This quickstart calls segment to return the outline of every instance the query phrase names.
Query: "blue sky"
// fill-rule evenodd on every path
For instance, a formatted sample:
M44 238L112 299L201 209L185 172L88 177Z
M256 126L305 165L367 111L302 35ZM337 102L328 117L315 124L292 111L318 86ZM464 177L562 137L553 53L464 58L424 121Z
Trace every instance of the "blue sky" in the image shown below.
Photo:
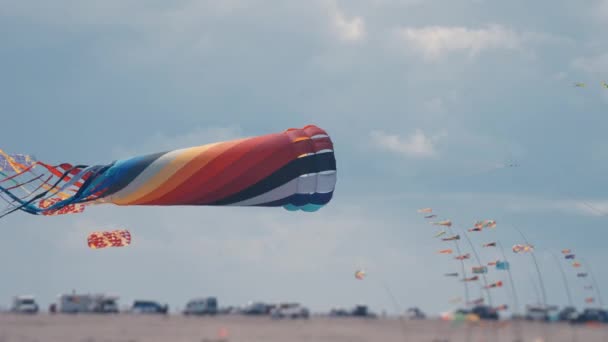
M434 313L451 308L448 299L462 295L462 284L444 279L441 274L458 270L459 264L435 252L447 246L431 238L436 231L415 212L419 207L434 207L442 217L452 219L457 229L466 229L477 219L494 218L500 222L496 231L470 236L476 245L498 238L507 247L522 241L511 226L520 227L537 247L550 302L563 305L566 301L558 270L548 252L570 247L590 261L604 290L608 275L600 271L608 257L605 247L607 220L582 202L607 212L608 141L606 137L608 92L600 83L608 80L608 50L604 44L608 18L608 1L548 1L529 2L386 0L364 1L171 1L109 1L90 3L61 0L50 3L0 1L0 92L3 130L1 148L12 153L29 153L46 162L108 163L114 159L315 124L327 130L334 140L339 172L335 197L327 207L313 214L254 208L193 208L95 207L80 215L50 218L16 214L2 220L0 300L21 293L34 293L45 306L58 294L69 290L118 293L124 305L136 298L155 298L181 308L189 297L217 295L221 305L238 305L250 300L298 300L316 310L367 302L375 311L396 309L381 284L387 284L403 309L416 305ZM88 232L117 226L129 228L135 237L130 248L90 252L85 245ZM522 302L536 301L529 257L508 254ZM567 267L576 301L582 304L583 285ZM360 266L370 274L366 281L356 282L352 274ZM496 303L510 303L505 289L494 291ZM519 168L492 170L494 165L517 160ZM494 252L481 250L482 259L495 259ZM502 274L491 274L488 279L507 280ZM573 88L573 82L586 82L587 88Z

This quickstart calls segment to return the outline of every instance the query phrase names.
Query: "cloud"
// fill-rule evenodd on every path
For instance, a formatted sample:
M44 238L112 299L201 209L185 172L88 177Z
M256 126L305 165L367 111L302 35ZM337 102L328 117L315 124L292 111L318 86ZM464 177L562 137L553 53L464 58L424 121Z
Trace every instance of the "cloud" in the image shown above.
M434 145L441 136L429 137L420 129L416 129L414 133L405 139L403 139L399 136L386 133L383 131L372 131L370 134L372 141L378 146L389 151L412 157L425 158L432 158L437 157L438 153Z
M572 62L572 66L576 69L581 70L585 72L595 74L600 73L604 74L608 73L608 52L606 53L597 55L589 57L580 57L576 59Z
M414 28L408 27L399 29L398 34L401 40L406 43L412 52L420 54L426 59L432 61L440 59L453 52L464 51L471 57L475 57L480 54L483 50L494 49L502 49L513 50L520 49L522 45L522 39L516 32L498 25L493 25L486 28L477 29L455 26L451 27L447 26L429 26L421 28Z
M339 39L346 42L356 42L365 38L366 33L365 20L360 16L348 17L335 1L328 1L324 4L330 13L332 29Z
M336 30L340 38L344 41L352 42L360 40L364 38L366 32L365 28L365 24L362 18L357 16L351 19L347 19L343 13L338 12L334 15L334 19L333 23Z

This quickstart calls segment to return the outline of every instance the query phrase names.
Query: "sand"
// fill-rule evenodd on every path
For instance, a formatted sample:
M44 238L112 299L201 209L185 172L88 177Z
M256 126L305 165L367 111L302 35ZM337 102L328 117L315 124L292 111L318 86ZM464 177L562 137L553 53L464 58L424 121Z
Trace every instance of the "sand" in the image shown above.
M216 317L140 316L126 314L112 315L52 315L42 314L30 316L22 316L3 314L0 317L0 342L170 342L292 342L302 341L313 342L354 342L373 341L377 342L404 341L422 342L445 341L467 341L475 342L484 341L501 342L514 341L514 327L512 322L494 324L486 323L454 326L450 323L432 320L420 321L409 321L394 319L371 319L314 317L308 320L273 320L267 317L221 316ZM536 342L545 334L548 338L544 340L553 342L566 341L594 342L608 341L608 325L598 326L572 326L560 323L548 324L522 322L521 329L525 341Z

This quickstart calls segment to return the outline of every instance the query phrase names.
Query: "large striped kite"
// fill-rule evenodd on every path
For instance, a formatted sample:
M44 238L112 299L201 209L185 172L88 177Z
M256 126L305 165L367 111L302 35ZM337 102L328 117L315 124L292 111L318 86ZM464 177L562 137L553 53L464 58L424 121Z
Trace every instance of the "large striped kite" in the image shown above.
M73 165L67 163L52 165L38 161L28 156L7 154L0 150L0 195L9 205L0 213L0 218L18 210L37 215L51 215L81 212L86 205L109 203L117 205L155 205L162 206L185 205L282 207L288 210L316 211L331 200L336 182L336 164L332 141L325 131L313 125L298 129L289 129L284 132L158 153L116 161L102 165Z

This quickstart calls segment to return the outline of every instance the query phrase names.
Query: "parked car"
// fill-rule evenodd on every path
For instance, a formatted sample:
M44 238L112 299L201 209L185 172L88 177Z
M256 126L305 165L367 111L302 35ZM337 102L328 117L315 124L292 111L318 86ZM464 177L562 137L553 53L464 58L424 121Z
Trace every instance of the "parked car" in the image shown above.
M91 311L97 313L119 313L119 309L117 303L118 297L101 297L103 298L98 298L94 302L92 306Z
M426 315L418 308L416 307L412 308L409 308L406 312L406 317L411 320L421 320L426 319Z
M585 309L583 312L577 315L569 321L574 324L589 323L593 322L598 323L608 323L608 311L601 309Z
M10 311L14 313L36 314L39 310L39 307L35 300L33 296L17 296L13 298L13 302Z
M309 310L297 303L285 303L277 306L271 310L271 317L276 319L281 318L289 318L294 319L301 318L308 319L310 315Z
M578 316L576 309L573 307L565 307L559 312L558 316L558 320L561 321L569 321L577 316Z
M552 316L552 312L556 311L558 308L555 306L551 306L545 307L541 305L538 306L534 305L527 306L527 310L525 315L525 319L529 321L550 321Z
M135 300L129 312L137 314L168 314L168 305L162 305L157 302L153 301L145 300Z
M479 305L472 308L471 313L476 315L480 318L478 319L487 320L498 320L499 318L498 312L489 306L481 305Z
M213 297L209 297L207 298L203 298L190 300L187 304L183 312L184 315L216 315L218 312L218 305L217 298Z
M261 302L250 302L242 311L243 314L248 315L267 315L270 313L270 309L271 309L269 305Z
M58 312L61 313L118 313L118 305L117 303L118 297L114 296L110 296L103 294L79 294L73 293L71 294L64 294L59 296L57 305L53 305L48 309L52 313Z
M331 310L329 314L332 317L346 317L350 316L350 312L346 309L342 308L335 308Z

